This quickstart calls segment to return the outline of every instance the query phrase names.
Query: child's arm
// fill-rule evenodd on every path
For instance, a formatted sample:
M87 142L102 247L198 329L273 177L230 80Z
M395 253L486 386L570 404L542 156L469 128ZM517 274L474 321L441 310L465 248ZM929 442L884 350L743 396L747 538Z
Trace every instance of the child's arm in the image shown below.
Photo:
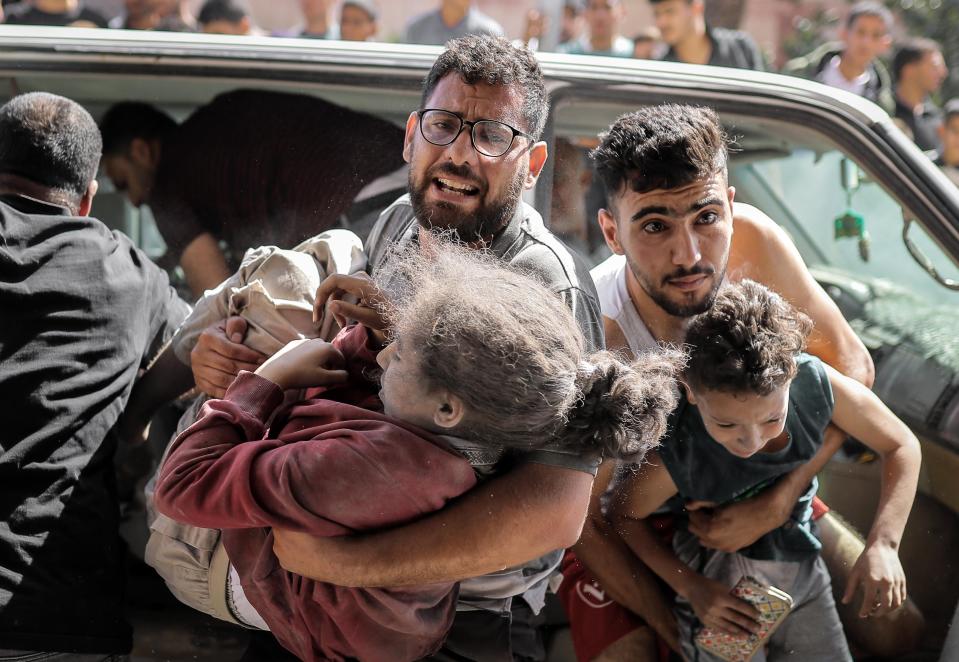
M906 425L895 416L874 393L858 382L825 365L834 395L833 423L877 452L882 458L882 478L880 498L876 514L866 542L866 548L853 568L842 601L846 604L853 599L857 588L862 585L864 596L859 617L881 616L899 607L906 598L905 576L898 557L898 548L916 492L921 458L919 442Z
M159 477L156 494L157 508L166 515L193 525L214 528L243 528L275 525L327 535L344 533L345 529L332 521L325 527L316 513L324 512L314 500L323 491L312 483L318 475L341 475L348 467L339 466L344 460L336 444L308 441L287 444L277 439L264 439L267 419L282 402L284 389L345 379L345 371L329 369L342 359L339 352L323 341L309 340L290 343L261 367L262 376L242 373L229 388L224 399L206 402L199 419L175 440Z
M675 592L689 601L698 618L706 626L735 635L747 634L758 629L758 613L752 605L731 595L729 587L699 574L680 561L670 547L662 541L645 519L677 492L677 488L657 453L653 452L638 472L625 482L613 498L610 517L626 543L639 558L672 587Z

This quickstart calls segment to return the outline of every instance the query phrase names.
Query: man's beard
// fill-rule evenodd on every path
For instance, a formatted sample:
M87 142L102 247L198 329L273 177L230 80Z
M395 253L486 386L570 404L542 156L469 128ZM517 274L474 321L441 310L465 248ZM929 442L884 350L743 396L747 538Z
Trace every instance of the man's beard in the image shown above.
M669 299L663 288L667 287L667 280L700 274L713 275L717 270L707 267L695 266L690 269L679 268L662 279L661 287L655 287L632 259L627 255L627 263L637 281L649 297L662 309L671 316L682 318L688 318L708 311L712 306L719 290L725 280L726 266L724 262L719 272L719 277L715 279L712 287L700 301L678 302Z
M525 178L524 170L520 168L502 196L495 199L489 199L474 212L464 213L458 206L444 201L430 203L426 201L427 190L432 186L433 179L445 174L471 181L479 181L469 166L457 166L447 162L429 172L418 185L415 180L412 167L409 174L408 185L411 202L418 223L426 229L438 231L452 231L461 242L471 242L490 238L506 226L512 218L519 203Z

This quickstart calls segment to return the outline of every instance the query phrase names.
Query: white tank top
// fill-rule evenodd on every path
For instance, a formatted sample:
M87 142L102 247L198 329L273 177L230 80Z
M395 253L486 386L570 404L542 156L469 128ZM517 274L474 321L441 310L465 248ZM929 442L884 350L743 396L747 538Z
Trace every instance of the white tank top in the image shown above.
M626 283L626 271L628 267L625 257L621 255L613 255L592 269L590 273L598 294L602 315L616 322L622 331L631 350L635 353L646 351L657 346L658 344L639 315L628 293Z

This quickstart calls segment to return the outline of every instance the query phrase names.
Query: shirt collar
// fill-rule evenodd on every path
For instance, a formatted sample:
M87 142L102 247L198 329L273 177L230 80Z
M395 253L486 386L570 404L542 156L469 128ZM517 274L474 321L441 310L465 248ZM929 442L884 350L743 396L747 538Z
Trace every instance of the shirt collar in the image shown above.
M0 193L0 200L5 203L21 212L28 214L37 214L55 216L75 216L68 208L49 202L18 193L4 191Z

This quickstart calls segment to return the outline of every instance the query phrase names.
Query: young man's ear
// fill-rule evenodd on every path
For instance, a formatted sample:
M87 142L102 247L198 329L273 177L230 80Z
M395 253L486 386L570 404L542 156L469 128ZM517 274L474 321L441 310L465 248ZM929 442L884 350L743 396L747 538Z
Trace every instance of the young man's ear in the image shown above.
M529 157L529 169L524 184L525 189L531 189L535 184L548 158L548 149L545 142L539 141L534 144L530 150Z
M78 216L84 217L89 215L92 207L93 200L98 190L98 182L94 179L89 184L86 192L81 197L77 212Z
M888 53L892 46L893 42L892 35L886 34L881 41L881 46L877 54L878 57L884 56Z
M444 392L434 412L434 422L439 428L450 429L454 428L460 424L465 414L465 406L462 400L457 396L448 392Z
M692 390L687 383L678 378L677 382L681 390L685 393L687 401L692 405L696 405L697 401Z
M617 222L614 216L609 210L603 208L598 211L598 222L602 230L605 241L612 252L618 255L623 255L625 252L622 246L619 235Z
M406 127L404 140L403 155L404 160L407 164L411 162L412 154L412 146L419 119L417 112L413 112L409 115Z

